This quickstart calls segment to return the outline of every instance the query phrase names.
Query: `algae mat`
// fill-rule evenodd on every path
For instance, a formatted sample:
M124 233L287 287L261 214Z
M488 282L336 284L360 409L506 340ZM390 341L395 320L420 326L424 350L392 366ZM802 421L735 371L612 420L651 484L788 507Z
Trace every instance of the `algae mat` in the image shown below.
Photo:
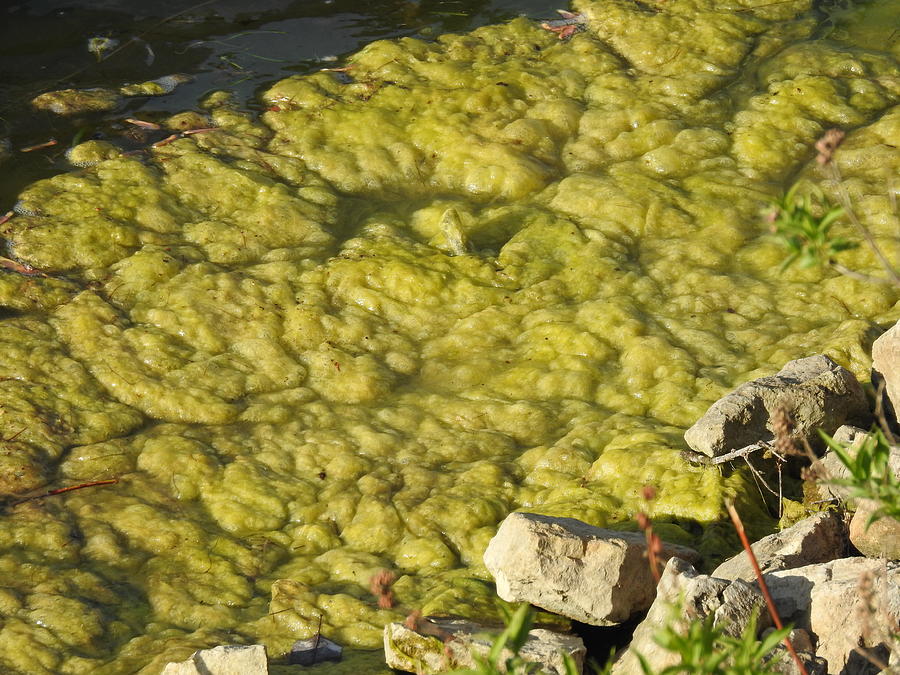
M719 396L745 380L776 371L789 359L823 352L865 377L872 333L898 317L896 291L810 270L777 272L784 252L766 236L759 213L794 177L833 191L810 146L830 126L850 131L837 156L844 187L889 255L897 254L896 180L900 172L900 43L890 24L897 1L863 5L827 22L806 2L582 2L587 29L564 42L525 19L426 42L409 38L373 43L349 59L348 70L288 78L264 93L269 110L256 119L217 94L171 122L173 129L213 124L217 127L131 156L96 141L77 148L76 158L92 166L33 184L22 193L17 215L2 226L9 254L39 273L1 275L0 490L8 496L0 524L0 669L25 673L151 673L203 646L261 640L275 657L317 629L348 647L377 648L383 624L415 608L426 614L495 615L492 588L480 556L501 519L515 508L576 518L623 527L643 504L642 486L657 489L651 513L671 538L692 541L710 557L723 553L722 503L731 496L760 528L770 527L749 477L690 466L680 458L683 431ZM379 609L367 586L381 568L396 572L397 609ZM87 481L119 481L10 506L23 496ZM858 248L841 261L862 272L878 271L871 254Z

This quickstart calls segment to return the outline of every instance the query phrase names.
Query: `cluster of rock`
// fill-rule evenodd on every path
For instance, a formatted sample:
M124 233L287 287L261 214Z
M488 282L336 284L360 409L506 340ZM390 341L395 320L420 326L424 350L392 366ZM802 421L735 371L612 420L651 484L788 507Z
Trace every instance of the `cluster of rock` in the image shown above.
M677 627L712 616L714 624L735 636L743 633L752 614L759 616L758 631L768 630L770 619L749 558L745 551L722 563L709 575L699 573L691 564L701 557L693 550L664 543L656 555L666 565L657 585L647 561L647 540L643 535L595 528L577 520L516 512L506 518L485 553L485 563L495 580L499 597L512 602L525 602L587 624L610 627L646 611L627 648L618 653L613 668L614 675L640 674L639 653L656 673L677 662L678 655L661 647L653 638L666 625ZM885 517L866 527L875 504L850 500L847 488L822 483L819 496L835 505L751 546L782 622L795 626L789 638L809 674L845 675L900 671L900 522ZM854 375L823 355L790 362L776 375L748 382L715 404L685 435L693 458L704 463L721 463L752 455L763 461L761 450L774 449L777 440L773 420L778 410L790 412L792 443L821 447L819 428L848 446L851 457L864 440L872 417L864 392ZM385 647L388 665L413 672L433 673L459 666L438 658L424 659L427 638L435 643L432 651L440 656L439 640L402 632L396 625L386 627ZM900 364L900 323L875 344L875 367L886 381L893 405L900 411L900 372L880 363L879 354L887 354L890 362ZM820 461L819 474L834 480L847 477L847 469L831 452ZM800 672L784 648L775 652L771 666L786 674ZM546 673L565 673L557 661L535 659ZM900 480L900 448L893 448L889 466ZM578 664L584 660L583 646L565 648ZM847 555L854 549L864 555Z
M678 656L653 640L664 626L680 627L709 617L729 635L742 635L752 615L759 616L757 630L765 631L770 621L749 556L743 551L706 575L693 568L701 555L688 548L663 542L654 555L665 568L657 584L648 562L648 544L645 535L597 528L577 520L514 512L505 519L487 549L483 560L496 581L498 596L510 602L524 602L593 626L615 626L646 612L627 647L617 655L612 672L616 675L642 673L638 654L657 672L675 663ZM850 675L900 671L900 522L885 517L866 527L875 504L850 499L846 488L820 483L820 496L838 507L817 513L751 546L781 620L794 626L790 639L810 675ZM853 454L868 434L856 425L869 423L869 404L855 376L823 355L790 362L776 375L749 382L714 404L685 436L698 461L720 463L772 447L777 434L772 421L778 410L790 409L792 440L819 445L818 428L836 437ZM397 623L385 627L384 640L387 665L406 672L435 673L475 666L475 656L486 656L497 633L466 620L423 619L412 627ZM167 665L165 675L267 673L264 647L249 647L224 647L198 652L185 662ZM564 653L582 670L586 651L580 637L535 628L518 656L538 664L546 674L565 674ZM900 323L875 343L875 368L886 381L892 405L900 411ZM323 661L319 648L330 650L328 658L340 658L339 647L323 639L298 643L296 663ZM830 452L821 459L819 472L835 480L846 476L846 467ZM769 664L787 675L800 672L783 647ZM891 448L890 468L900 480L900 448ZM847 555L853 548L864 555ZM855 512L849 522L844 512Z

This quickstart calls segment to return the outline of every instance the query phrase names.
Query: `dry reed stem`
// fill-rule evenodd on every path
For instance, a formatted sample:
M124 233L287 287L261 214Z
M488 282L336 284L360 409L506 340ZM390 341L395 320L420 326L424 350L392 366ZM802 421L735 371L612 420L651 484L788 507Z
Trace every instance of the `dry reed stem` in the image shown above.
M743 524L733 504L726 501L726 507L743 546L748 556L761 591L766 602L769 613L777 629L782 630L783 626L772 598L764 579L757 559L746 536ZM808 675L806 668L796 652L789 638L785 636L783 643L795 662L801 675Z
M63 488L56 489L37 495L25 498L12 502L9 506L14 507L24 503L41 499L47 497L61 494L90 487L114 484L118 483L119 479L107 479L109 480L94 481L80 484Z

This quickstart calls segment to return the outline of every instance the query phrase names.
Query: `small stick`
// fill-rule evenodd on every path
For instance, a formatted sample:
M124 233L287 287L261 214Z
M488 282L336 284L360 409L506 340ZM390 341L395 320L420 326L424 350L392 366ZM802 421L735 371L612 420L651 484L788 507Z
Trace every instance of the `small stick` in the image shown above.
M9 221L15 215L15 211L11 210L7 212L1 217L0 218L0 225L2 225Z
M314 665L316 661L317 657L321 634L321 629L323 617L320 613L316 634L315 641L313 647L313 653L312 657L313 661L312 665Z
M186 136L195 134L208 132L222 130L221 128L217 127L209 127L205 128L191 129L182 132L181 136Z
M58 144L58 140L52 138L44 143L37 144L30 146L25 147L20 149L20 152L26 153L46 148L51 147Z
M161 128L159 124L154 123L136 119L132 118L127 118L125 121L131 124L139 127L144 129L153 130L158 130Z
M842 179L841 174L836 162L830 162L829 166L838 192L839 199L849 219L864 238L871 251L875 254L892 283L900 287L900 275L879 247L872 233L859 219L853 209L851 201Z
M756 557L747 538L742 522L732 502L728 501L726 507L743 546L751 563L761 591L765 599L769 613L777 629L782 630L783 626L772 598L763 576ZM783 641L786 648L792 657L801 675L808 675L808 672L786 635Z
M761 441L721 455L713 457L708 457L699 453L689 452L683 452L682 454L689 462L705 465L717 465L737 459L744 458L754 452L761 450L771 450L771 444L765 441Z
M46 277L46 274L30 266L4 257L0 257L0 267L1 267L26 276L37 276Z
M10 506L17 506L24 503L40 499L90 487L114 484L119 483L118 479L105 480L89 482L63 488L58 488L42 494L22 499L11 503Z
M171 143L179 138L179 134L173 134L151 145L154 148L162 147Z

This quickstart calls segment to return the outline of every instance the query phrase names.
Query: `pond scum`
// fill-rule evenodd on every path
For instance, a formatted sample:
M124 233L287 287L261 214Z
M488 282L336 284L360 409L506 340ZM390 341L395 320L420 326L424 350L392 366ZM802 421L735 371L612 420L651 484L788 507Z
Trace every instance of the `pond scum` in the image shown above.
M765 204L798 177L833 193L811 145L830 126L848 132L836 160L859 215L891 258L898 254L894 192L900 172L900 41L889 19L900 11L896 0L861 5L827 24L808 1L607 0L579 3L586 29L565 41L525 19L425 42L410 38L372 43L349 59L344 70L287 78L264 93L268 111L254 119L217 93L171 122L172 130L216 126L128 156L102 143L77 149L83 168L27 187L15 216L1 226L12 268L0 273L0 494L0 671L19 673L153 673L200 647L261 640L275 657L317 630L350 648L378 648L383 624L416 611L495 617L493 589L480 557L502 517L516 509L579 518L593 524L632 528L644 485L657 490L651 515L661 536L697 546L710 560L735 549L722 502L731 497L760 533L773 527L750 476L682 461L683 431L718 397L745 380L775 372L789 359L823 352L867 379L869 343L881 328L900 317L895 291L815 269L778 271L783 254L759 219ZM379 608L368 581L381 569L395 572L395 608ZM879 266L865 247L840 254L846 266L865 272ZM115 481L24 502L27 496L94 481Z

